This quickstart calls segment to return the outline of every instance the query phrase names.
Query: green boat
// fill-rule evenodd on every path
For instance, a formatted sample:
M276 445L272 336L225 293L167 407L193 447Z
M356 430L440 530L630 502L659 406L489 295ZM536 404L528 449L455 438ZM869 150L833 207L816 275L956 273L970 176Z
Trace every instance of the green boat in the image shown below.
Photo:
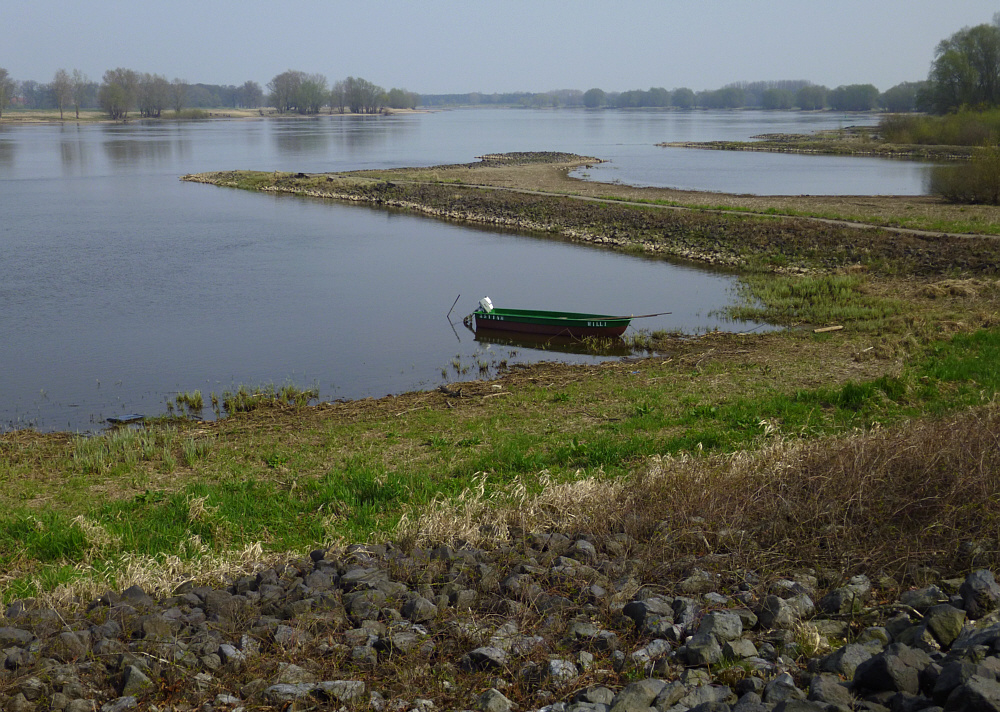
M502 308L495 308L488 296L479 302L479 308L471 314L475 319L476 330L484 329L493 332L501 331L550 336L564 336L578 339L588 337L619 337L625 332L632 319L661 315L659 314L617 316L602 314Z

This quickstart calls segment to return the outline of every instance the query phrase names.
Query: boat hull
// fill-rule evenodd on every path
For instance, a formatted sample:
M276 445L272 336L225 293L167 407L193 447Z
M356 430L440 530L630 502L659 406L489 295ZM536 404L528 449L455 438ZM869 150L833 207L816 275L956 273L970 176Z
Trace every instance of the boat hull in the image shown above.
M597 314L585 314L566 312L555 312L532 310L495 309L490 312L479 310L475 311L476 329L553 336L563 336L577 339L591 337L620 337L630 324L631 317L615 317Z

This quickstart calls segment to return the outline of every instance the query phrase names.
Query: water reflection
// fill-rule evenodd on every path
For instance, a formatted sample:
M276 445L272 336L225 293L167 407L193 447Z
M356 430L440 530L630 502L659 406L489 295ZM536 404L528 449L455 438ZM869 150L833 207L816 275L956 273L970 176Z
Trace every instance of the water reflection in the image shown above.
M60 132L60 141L59 146L64 175L76 173L81 174L85 173L89 162L88 143L85 139L80 126L76 125L62 125Z
M191 152L190 141L177 132L184 129L178 126L170 128L168 133L161 131L151 131L144 127L131 128L116 126L109 126L103 128L109 136L101 145L109 161L116 166L140 167L144 162L155 165L173 163L177 159L189 156Z
M275 147L278 153L289 155L316 154L325 154L328 150L330 135L325 125L319 123L321 119L299 119L277 124L273 133Z
M565 336L549 336L526 333L513 335L509 332L479 328L473 332L477 343L512 347L557 353L602 356L624 356L632 354L632 350L621 337L608 337L577 339Z
M0 128L0 165L9 168L13 167L15 161L16 145L15 139L13 133L9 136L5 136L2 128Z

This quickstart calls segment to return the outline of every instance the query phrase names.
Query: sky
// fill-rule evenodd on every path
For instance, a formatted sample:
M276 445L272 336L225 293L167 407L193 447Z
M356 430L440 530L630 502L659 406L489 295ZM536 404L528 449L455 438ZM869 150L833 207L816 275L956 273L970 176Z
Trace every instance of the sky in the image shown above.
M273 76L289 69L325 75L331 82L350 76L362 77L386 88L398 87L425 94L602 88L611 92L654 87L715 89L736 81L804 79L833 88L842 84L871 83L883 91L900 82L926 79L936 44L965 26L991 22L1000 0L492 0L165 0L4 0L0 5L0 63L14 79L49 82L57 69L79 69L97 82L108 68L123 67L195 83L237 84L252 80L264 87Z

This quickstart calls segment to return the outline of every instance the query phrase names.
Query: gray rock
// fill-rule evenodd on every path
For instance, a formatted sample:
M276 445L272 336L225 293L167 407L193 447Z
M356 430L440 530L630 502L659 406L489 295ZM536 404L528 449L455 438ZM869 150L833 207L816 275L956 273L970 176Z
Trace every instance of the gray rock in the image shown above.
M437 617L439 613L438 607L428 599L419 596L410 600L403 606L402 613L406 618L416 623L422 623L430 621Z
M963 685L956 688L949 696L944 708L949 712L1000 712L1000 685L995 678L982 675L976 675Z
M313 684L318 682L318 677L313 673L297 665L289 663L279 663L279 670L274 680L274 684L300 684L304 683Z
M642 600L629 601L622 610L623 614L631 618L638 627L642 627L647 617L651 615L657 616L659 620L667 621L672 625L674 618L673 599L655 596Z
M776 704L788 700L804 700L807 694L795 686L794 680L790 674L785 672L776 676L766 684L763 696L763 702L770 704Z
M272 704L280 704L297 700L310 696L315 686L314 683L283 684L270 685L264 692L264 696L267 701Z
M957 688L965 684L976 675L985 672L981 666L971 662L956 659L943 665L932 687L932 697L937 704L944 705L952 692Z
M722 649L717 639L712 634L704 634L699 632L688 640L685 646L685 656L689 665L700 666L712 665L722 660Z
M460 666L463 670L472 671L494 670L502 668L507 663L507 653L503 650L499 648L491 646L483 646L472 651L465 655L460 662Z
M598 685L594 685L576 693L573 698L573 702L585 702L593 704L598 704L610 706L615 695L614 691L604 686Z
M0 627L0 649L5 649L11 647L26 647L35 637L31 631L8 627Z
M830 712L830 706L825 703L795 698L782 700L774 708L774 712Z
M743 626L741 618L733 613L714 611L704 616L698 629L698 635L712 635L720 644L729 641L735 640L741 637L743 632Z
M919 672L932 662L927 654L899 643L894 643L883 652L862 663L857 667L854 677L854 689L872 691L892 691L919 694Z
M762 700L759 694L753 691L743 694L732 708L732 712L768 712L772 709L770 705L765 705Z
M969 574L959 589L959 593L963 600L964 607L970 618L977 619L997 608L1000 597L1000 586L996 583L993 573L985 568Z
M140 696L149 690L153 688L154 684L139 668L133 665L129 665L123 670L122 679L121 694L124 696Z
M666 685L663 681L652 679L646 679L628 684L613 698L611 712L646 712Z
M947 602L948 597L938 586L933 585L920 589L904 591L900 596L900 602L917 610L923 612L938 604Z
M818 607L823 613L842 614L860 611L864 604L870 596L872 586L870 581L865 575L859 575L851 578L847 585L837 588L830 592L820 600Z
M64 712L93 712L96 708L96 704L94 700L80 698L69 701L64 709Z
M761 627L766 628L791 629L797 623L797 617L795 611L786 600L775 595L769 595L764 600L760 609L757 613Z
M966 611L958 609L948 604L942 604L933 607L928 610L925 617L925 624L934 637L941 646L947 648L957 639L963 628L966 617Z
M819 662L819 670L823 672L835 673L843 676L848 679L852 679L858 666L872 657L872 653L863 645L855 644L848 644L823 657Z
M483 693L479 698L478 703L478 709L484 712L511 712L513 705L512 701L505 696L499 691L494 688L490 688Z
M680 699L677 704L690 708L694 708L707 704L727 704L731 702L735 702L735 698L730 687L722 685L703 685L694 688L687 694Z
M837 675L827 674L821 674L811 677L807 700L848 707L853 707L853 698L850 691Z
M694 627L701 609L700 605L696 600L685 597L678 597L673 600L672 606L674 623L678 624L686 631L692 631Z
M343 703L356 702L364 697L367 688L363 681L347 680L336 680L334 681L324 681L316 684L313 694L322 701L331 701Z
M115 699L104 704L100 709L101 712L123 712L126 710L136 708L138 705L138 701L136 697L132 696L124 696Z
M575 663L573 661L560 659L554 659L549 661L547 669L547 674L548 678L558 685L566 684L578 677L579 673Z
M739 639L726 642L722 649L723 657L737 660L755 657L759 654L752 641L746 638L739 638Z
M86 656L89 651L89 647L76 632L63 631L45 645L43 649L43 655L65 663L73 662Z

